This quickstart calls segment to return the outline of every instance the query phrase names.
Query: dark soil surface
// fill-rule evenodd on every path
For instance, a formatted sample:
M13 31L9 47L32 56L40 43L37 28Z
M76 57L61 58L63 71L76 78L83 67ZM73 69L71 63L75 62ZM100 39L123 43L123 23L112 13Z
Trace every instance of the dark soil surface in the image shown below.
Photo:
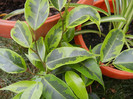
M102 42L103 42L103 41L105 37L101 36L101 38L98 34L90 33L85 33L87 34L83 34L83 38L87 47L89 48L91 45L92 48L98 44ZM101 28L101 32L105 34L106 35L109 31L109 23L101 23L100 28ZM86 26L81 29L90 30L88 29L93 30L97 30L98 32L98 29L96 25L88 25L90 26ZM102 13L101 16L104 16Z
M24 8L24 4L26 0L0 0L0 14L7 14L17 9L19 9ZM25 20L24 15L25 14L22 14L18 15L14 17L10 18L10 20L15 21L16 20L20 20L24 21ZM50 8L50 11L49 16L55 15L59 13L58 12L56 9ZM70 2L75 3L80 0L73 0ZM0 18L4 18L2 17L0 17Z

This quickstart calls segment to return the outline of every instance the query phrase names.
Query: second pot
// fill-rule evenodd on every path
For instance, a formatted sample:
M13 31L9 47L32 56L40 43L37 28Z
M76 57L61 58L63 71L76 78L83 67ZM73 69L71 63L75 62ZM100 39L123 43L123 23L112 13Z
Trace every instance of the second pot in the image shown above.
M113 78L118 79L133 79L133 73L131 73L124 71L119 70L109 66L100 66L101 70L103 75ZM89 51L83 39L82 35L79 35L74 38L75 42L77 45L81 45L82 48L84 48ZM95 2L94 3L93 5L102 9L106 11L107 11L107 10L104 0L99 0ZM109 0L110 5L111 7L112 5L112 0ZM111 11L112 12L113 12L113 8L112 7L110 8L112 8Z

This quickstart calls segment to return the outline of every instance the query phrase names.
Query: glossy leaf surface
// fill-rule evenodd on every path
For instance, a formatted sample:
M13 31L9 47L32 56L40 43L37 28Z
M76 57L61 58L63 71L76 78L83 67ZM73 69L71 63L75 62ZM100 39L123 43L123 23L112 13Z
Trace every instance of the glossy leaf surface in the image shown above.
M37 83L32 85L24 91L21 97L21 99L40 99L43 89L43 84L40 82L35 82Z
M61 11L61 10L64 6L66 4L67 0L50 0L52 4L57 10Z
M12 84L1 89L0 90L9 90L13 92L18 93L22 92L32 85L36 83L35 81L19 81L19 82Z
M76 97L66 83L61 80L55 76L51 74L49 74L45 76L42 81L44 90L43 93L45 93L44 96L46 99L78 99Z
M76 70L82 74L83 75L90 79L95 80L100 83L103 87L104 89L104 83L102 77L102 73L99 66L96 61L95 59L91 58L88 59L84 61L79 64L74 64L70 66L72 68Z
M0 48L0 69L1 69L8 73L20 73L25 72L27 68L26 65L25 61L24 60L21 56L14 52L8 49Z
M74 64L82 61L87 59L88 58L92 57L92 54L91 54L87 51L84 49L76 47L60 47L62 48L58 48L54 50L50 53L47 55L46 62L46 66L51 70L53 70L64 65L70 64Z
M72 28L81 24L85 22L90 19L92 21L94 21L98 26L100 23L100 16L98 12L94 9L93 8L86 5L83 5L79 6L75 8L71 11L70 12L67 16L66 21L66 25L68 28Z
M22 46L28 48L29 48L32 42L32 36L30 31L28 27L25 22L23 22L17 21L14 28L11 30L11 35L12 39Z
M49 52L54 49L58 46L61 39L62 33L62 24L60 22L58 23L53 27L52 28L47 34L45 38L45 42L47 50L47 52Z
M101 43L97 45L92 49L92 52L95 54L100 54L100 50L101 50L102 43Z
M133 73L133 49L129 49L124 51L118 56L117 56L113 63L115 67L121 70Z
M124 42L125 35L122 30L116 29L114 29L110 31L106 37L102 45L100 55L101 53L100 57L101 55L101 60L102 62L106 62L111 60L117 56L118 54L119 56L119 54L122 49Z
M66 82L71 88L79 99L88 99L88 95L87 92L86 87L83 81L79 75L72 71L67 71L65 74L65 80Z
M32 29L36 30L44 23L47 18L49 14L49 1L47 0L26 0L25 7L25 17L26 21L32 28Z

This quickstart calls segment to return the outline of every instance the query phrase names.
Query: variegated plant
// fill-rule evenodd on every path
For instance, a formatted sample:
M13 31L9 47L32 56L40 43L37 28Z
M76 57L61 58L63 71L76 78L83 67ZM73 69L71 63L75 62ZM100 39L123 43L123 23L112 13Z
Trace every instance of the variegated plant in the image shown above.
M101 71L97 63L94 55L84 49L77 47L75 47L69 43L74 37L75 27L89 20L89 19L97 24L98 28L100 23L100 17L98 12L93 7L86 5L77 5L70 13L66 13L69 6L70 1L66 4L67 0L50 0L51 4L59 11L61 19L58 22L47 34L45 38L41 37L37 40L34 34L34 30L35 31L44 23L48 16L49 12L49 5L50 5L48 0L27 0L25 4L25 17L27 24L21 21L17 21L15 27L11 31L11 35L12 39L22 46L28 49L28 53L25 54L30 61L39 71L38 74L30 73L34 75L34 78L30 80L20 81L0 89L1 90L9 90L18 94L12 99L79 99L89 99L93 94L90 95L87 93L86 86L90 85L95 79L98 82L104 87ZM4 71L8 73L15 74L24 72L28 72L26 64L23 58L15 52L8 49L0 48L0 68ZM60 13L63 7L66 7L64 14ZM60 75L60 78L57 76ZM117 63L117 59L115 63Z
M132 38L133 40L133 35L127 33L129 29L129 26L133 19L133 1L131 0L112 0L112 2L114 10L114 15L121 16L123 16L123 18L118 17L117 21L114 21L113 24L113 28L115 29L110 30L106 37L105 38L103 42L104 43L99 44L92 49L93 53L98 54L100 57L97 59L100 61L106 64L105 65L105 66L109 65L109 64L114 66L118 69L132 73L133 73L133 51L132 47L133 45ZM114 20L116 18L112 17L110 8L108 0L105 0L106 5L108 10L108 16L110 16L111 17L103 18L104 19L100 22L105 22L110 20ZM94 23L92 22L88 22L83 26L88 25ZM123 21L118 21L118 19L123 20ZM124 45L125 43L126 47L124 47ZM123 46L124 48L124 50L123 51ZM124 22L125 19L126 22ZM126 48L127 46L127 49Z

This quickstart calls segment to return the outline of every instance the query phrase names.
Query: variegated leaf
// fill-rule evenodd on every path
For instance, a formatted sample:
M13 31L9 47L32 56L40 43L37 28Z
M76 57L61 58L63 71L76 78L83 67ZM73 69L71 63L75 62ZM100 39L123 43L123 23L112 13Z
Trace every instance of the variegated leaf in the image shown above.
M25 18L27 23L35 30L36 30L44 23L47 18L49 14L49 4L48 0L26 0L25 7Z
M42 82L36 82L36 83L27 88L23 93L21 97L21 99L40 99L43 89L43 85Z
M87 51L84 49L76 47L60 47L62 48L58 48L49 53L46 58L46 66L51 70L53 70L64 65L70 64L74 64L80 62L89 58L92 57L92 54L91 54Z
M54 49L58 46L62 36L62 24L63 23L59 22L53 27L52 28L47 34L45 38L45 42L47 50L47 52L49 52Z
M61 10L64 6L66 4L67 0L50 0L52 4L57 10L61 11Z
M22 92L32 85L33 85L37 82L33 81L20 81L15 83L0 89L1 90L9 90L13 92L18 93Z
M22 46L28 48L29 48L32 42L32 36L30 31L28 27L25 22L23 22L17 21L14 28L11 30L11 35L12 39Z
M100 16L98 12L96 10L89 6L85 5L80 5L82 6L79 6L75 8L71 11L70 12L67 16L66 21L66 25L68 28L72 28L81 24L85 22L90 19L92 21L94 21L98 26L100 23Z
M41 70L45 71L44 70L44 69L43 65L41 61L42 60L44 63L45 58L46 48L45 49L45 44L43 38L44 37L40 37L38 41L36 41L36 46L34 41L31 45L31 48L29 48L28 53L28 55L26 55L32 64ZM39 59L41 58L41 60Z
M101 58L102 63L103 62L106 62L111 60L117 56L118 54L119 56L119 54L122 49L125 39L125 35L122 30L118 29L114 29L110 31L106 37L102 45L100 54Z
M100 83L103 87L104 89L104 83L102 77L102 73L99 66L95 60L96 59L90 58L84 61L79 64L70 65L70 67L76 70L85 76L90 79L95 80Z
M129 49L124 51L118 56L117 56L113 63L115 67L121 70L133 73L133 49Z
M21 56L14 52L8 49L0 48L0 69L1 69L8 73L21 73L26 71L27 69L26 64L24 60Z
M73 91L79 99L88 99L88 94L86 88L86 87L83 81L79 75L72 71L67 71L65 74L65 79L66 83L70 86Z
M97 45L92 49L92 52L95 54L100 54L100 50L101 50L102 43L101 43Z
M43 86L44 89L43 92L44 93L46 94L43 94L46 99L77 99L75 95L74 95L72 91L65 82L64 82L55 76L51 74L46 75L42 80Z

